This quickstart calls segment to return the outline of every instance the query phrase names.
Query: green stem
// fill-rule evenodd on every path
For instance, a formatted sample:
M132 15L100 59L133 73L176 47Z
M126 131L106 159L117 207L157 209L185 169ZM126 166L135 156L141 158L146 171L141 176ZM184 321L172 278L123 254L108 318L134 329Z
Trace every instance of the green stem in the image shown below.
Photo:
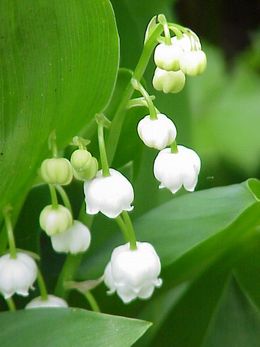
M3 212L5 221L6 231L7 229L7 234L9 245L10 253L10 257L14 259L17 257L16 252L16 247L14 235L11 219L10 215L11 207L8 206Z
M121 216L117 216L119 217L115 218L115 220L119 226L121 230L126 241L127 242L129 242L129 238L127 226L126 226L124 221L122 217Z
M136 107L147 107L147 103L144 97L138 97L140 98L135 98L128 101L127 105L127 109L130 109ZM155 96L154 95L150 95L151 100L154 100L155 98Z
M74 280L75 275L78 268L82 260L84 253L79 253L81 254L74 255L68 254L62 268L57 281L55 291L55 295L62 297L66 299L68 297L69 289L68 291L65 287L64 289L64 283ZM87 221L86 219L86 215L88 217L85 212L85 208L82 208L79 215L78 219L83 222L90 228L93 221L93 216L90 216Z
M134 89L130 81L125 90L121 98L121 102L119 104L116 111L111 125L108 137L107 146L107 152L109 163L112 163L120 136L122 126L124 121L124 117L126 112L126 107L129 100L133 96ZM157 43L157 39L163 31L163 27L161 24L157 24L144 46L143 50L137 65L133 74L133 78L139 81L141 80L148 64L151 56L155 47Z
M55 186L51 184L49 184L49 188L51 197L52 206L53 208L57 208L58 206L58 201L56 192L55 187Z
M89 291L88 290L85 294L86 299L87 299L89 304L91 308L94 312L101 312L98 304L92 293Z
M121 101L118 106L111 124L107 144L107 154L108 162L111 163L113 159L119 139L120 134L124 119L127 104L129 100L133 95L134 89L130 81L127 86L121 98ZM135 70L133 76L136 80L140 81L142 78L154 49L157 43L157 39L163 31L163 26L159 23L154 29L144 46L143 50ZM78 266L81 262L83 255L84 254L80 254L73 257L77 258L73 261L69 259L73 256L68 255L58 279L56 287L55 293L63 297L67 297L68 294L63 287L63 283L69 280L69 279L73 279ZM84 205L82 210L83 212Z
M79 265L80 265L82 258L82 254L75 255L69 254L68 254L65 261L61 271L59 275L55 290L55 295L59 296L60 297L66 298L68 294L67 290L63 287L65 282L70 281L74 279L75 272Z
M49 149L51 150L53 158L54 157L58 157L58 150L56 140L56 132L54 131L50 134L49 139Z
M145 99L147 103L149 110L150 114L150 118L155 120L156 118L157 120L157 112L152 100L149 94L139 81L132 79L132 83L133 87L141 93Z
M171 152L172 153L178 153L178 149L176 141L173 141L171 145L170 144Z
M136 240L135 232L129 215L127 211L123 211L122 214L123 219L127 227L128 231L128 236L130 245L130 249L132 250L136 250L137 249Z
M99 145L100 157L102 169L102 173L104 177L110 176L109 167L107 157L105 144L104 137L104 131L103 126L102 124L98 124L98 141Z
M37 276L37 280L39 288L40 294L42 300L45 301L48 299L48 294L45 282L41 272L39 268L38 269Z
M65 190L62 186L58 185L55 185L55 187L59 193L66 208L70 210L71 214L73 215L72 207L68 196Z
M9 311L14 312L16 311L16 306L14 300L11 298L7 298L9 299L5 299L8 307L9 309Z
M171 37L169 29L168 23L165 16L162 14L161 13L158 17L159 22L163 25L165 38L165 42L167 45L171 45Z

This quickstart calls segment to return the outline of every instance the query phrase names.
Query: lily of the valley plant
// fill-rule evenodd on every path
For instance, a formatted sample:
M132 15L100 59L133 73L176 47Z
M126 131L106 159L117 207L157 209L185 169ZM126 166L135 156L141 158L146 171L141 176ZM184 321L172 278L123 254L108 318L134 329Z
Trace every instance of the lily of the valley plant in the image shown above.
M50 238L54 252L70 254L74 255L87 252L91 242L91 226L85 224L73 215L73 209L63 186L70 184L73 178L81 181L85 196L85 213L93 219L97 213L101 213L113 222L115 220L124 238L121 245L111 250L111 256L99 281L94 281L97 285L104 281L108 294L116 294L126 304L136 299L147 300L164 282L160 276L161 268L160 258L156 251L156 245L151 245L148 240L140 243L131 220L131 214L135 205L135 196L132 184L121 172L110 166L107 154L109 147L106 143L105 131L109 132L110 122L104 114L97 114L96 120L100 159L94 158L87 148L89 141L76 135L72 141L76 148L69 159L60 157L56 143L55 132L50 135L49 145L53 156L45 159L41 164L40 173L43 182L49 186L50 194L50 203L41 210L39 217L40 227ZM155 106L154 97L150 96L142 82L143 74L150 58L154 53L155 71L151 80L154 88L165 93L178 93L185 87L186 75L195 76L202 73L206 66L206 55L201 49L200 41L197 35L189 29L167 21L164 15L159 15L151 21L146 32L144 48L139 62L128 87L131 92L124 108L143 106L147 108L146 116L136 124L136 132L133 136L139 136L144 145L159 151L154 161L154 170L146 175L154 175L159 182L159 188L165 188L175 193L183 187L188 191L193 192L197 184L201 163L198 154L193 150L177 143L178 134L174 121ZM0 292L8 302L10 308L15 308L11 297L15 294L26 296L34 289L34 284L37 278L40 295L26 304L26 309L41 307L67 307L68 303L64 299L48 293L44 279L33 255L23 250L17 250L12 223L11 207L7 206L3 212L9 244L9 251L0 257ZM92 308L98 311L98 306L91 292L95 284L86 296ZM58 283L66 290L66 284L62 275ZM139 98L132 98L134 92L139 93ZM77 266L66 262L64 266Z

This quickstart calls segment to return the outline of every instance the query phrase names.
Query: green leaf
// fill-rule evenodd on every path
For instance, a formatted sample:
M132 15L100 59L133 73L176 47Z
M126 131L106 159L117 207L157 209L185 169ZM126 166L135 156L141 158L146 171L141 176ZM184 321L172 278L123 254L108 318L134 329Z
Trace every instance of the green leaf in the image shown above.
M228 270L224 263L217 263L205 272L192 283L187 288L177 300L170 302L167 298L170 294L162 296L161 304L163 308L168 302L169 304L165 315L160 317L160 319L151 330L151 335L147 333L147 342L152 339L152 343L147 345L157 346L158 345L163 346L182 347L180 346L191 347L199 347L202 343L221 296L226 284L228 276ZM152 310L148 308L143 311L140 317L151 317Z
M181 196L153 209L136 220L135 225L138 240L151 242L160 256L165 276L174 280L175 285L202 270L209 262L213 261L242 236L255 231L255 227L259 224L260 207L255 195L256 187L253 193L251 182L258 186L260 181L252 180L251 181L226 187L215 188ZM102 242L96 249L93 245L91 253L93 257L87 255L85 260L82 264L79 273L80 278L84 279L88 276L97 277L102 273L112 251L112 247L124 242L116 233L114 237L108 232L106 238L103 237ZM104 229L98 224L96 231ZM169 283L165 280L164 287Z
M225 347L234 346L239 347L250 346L258 346L257 341L259 341L260 313L248 299L245 294L235 281L230 279L230 269L232 266L232 260L227 252L224 258L216 263L190 284L184 292L182 287L182 295L176 299L172 290L158 298L145 309L139 316L145 319L153 319L155 316L155 324L139 345L142 346L166 346L179 347L183 346L188 347ZM160 303L164 315L158 313L158 303ZM169 296L172 292L172 298Z
M136 224L138 239L145 240L149 240L156 248L161 258L162 264L166 269L167 275L177 283L191 277L218 257L242 238L246 238L255 233L260 222L260 205L252 191L251 191L247 182L239 185L234 185L227 187L211 189L183 196L173 200L147 213L138 220Z
M91 312L80 309L61 309L63 308L45 309L35 309L20 311L13 313L0 313L0 320L1 329L0 336L0 343L1 347L35 347L68 347L75 346L80 347L111 346L115 347L130 346L139 338L144 334L151 324L148 322L120 317Z
M232 281L223 296L213 321L211 324L208 335L203 343L202 347L228 347L232 346L237 347L243 347L247 346L254 347L258 347L260 339L260 313L239 287L235 281Z
M118 37L113 10L108 0L84 0L68 2L61 2L57 0L45 2L39 0L33 1L27 0L20 2L3 0L0 5L1 21L1 40L0 44L1 56L0 70L1 110L0 118L1 128L1 168L0 209L9 202L17 208L35 177L37 168L42 160L47 154L47 142L50 132L56 128L58 143L62 148L88 123L94 114L104 109L111 95L115 82L118 66Z
M254 238L250 239L247 254L236 264L235 268L235 272L236 278L239 284L244 290L248 295L253 302L257 305L260 311L260 251L259 253L260 247L260 235L258 231Z

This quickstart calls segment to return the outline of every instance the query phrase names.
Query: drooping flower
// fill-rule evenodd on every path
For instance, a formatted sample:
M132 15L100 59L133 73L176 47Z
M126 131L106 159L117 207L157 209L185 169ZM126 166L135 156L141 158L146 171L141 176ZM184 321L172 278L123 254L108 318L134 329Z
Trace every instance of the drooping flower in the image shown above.
M181 70L177 71L169 71L163 70L159 68L156 68L152 82L155 89L159 91L163 91L165 93L176 93L180 92L183 88L185 84L185 76L183 72Z
M36 279L37 275L37 266L33 258L26 254L17 251L16 258L11 258L10 254L6 254L0 257L0 291L7 300L9 298L16 293L23 296L27 296L30 288L32 288L33 284Z
M119 246L114 249L110 260L106 267L104 274L104 281L109 290L109 294L116 292L124 303L128 303L137 298L143 299L147 299L151 297L156 287L160 287L163 281L158 276L160 275L161 267L160 260L155 250L152 245L146 242L137 242L137 249L133 250L130 249L129 243Z
M50 307L61 308L67 308L68 306L67 302L63 299L56 296L52 295L49 294L46 300L44 300L40 297L37 297L33 299L27 304L25 308L27 309L40 308Z
M201 50L196 50L198 51L193 51L185 53L184 53L180 62L180 66L182 71L186 74L191 76L195 76L200 74L203 73L206 67L207 63L207 61L205 53Z
M69 160L68 160L64 158L49 158L51 159L46 159L42 162L41 167L41 175L44 181L49 184L53 184L68 185L71 181L73 177L73 172L72 167Z
M168 188L172 193L176 193L182 186L182 184L187 191L194 191L196 185L198 180L199 170L200 172L201 163L200 159L196 152L190 149L180 145L177 146L178 152L176 153L172 153L170 148L167 148L159 152L155 160L154 165L154 174L157 180L161 183L159 188Z
M68 208L65 207L61 205L56 206L58 207L53 207L52 205L48 205L41 211L40 218L40 225L43 230L50 236L59 233L63 232L69 228L72 225L73 221L71 213Z
M162 114L157 114L157 119L151 119L149 115L144 117L138 124L137 130L140 137L145 144L149 147L154 148L160 150L171 144L175 140L177 131L175 126L171 119L169 119L166 115Z
M80 221L74 220L73 225L63 232L51 236L51 240L53 248L57 252L61 252L75 254L79 253L84 252L89 248L91 239L91 235L89 229L82 223Z
M95 178L91 180L84 183L84 188L86 204L86 212L89 214L96 214L100 212L110 218L115 218L123 211L130 211L134 208L131 205L133 201L134 197L134 193L133 188L130 182L118 171L113 169L109 169L110 176L102 176L102 170L98 171L98 172Z
M193 33L191 34L185 34L180 38L176 37L172 38L172 44L180 48L182 52L180 55L179 62L180 69L186 74L191 76L195 76L203 73L206 67L207 63L206 55L201 49L201 45L198 37Z
M169 71L176 71L180 69L179 62L182 52L178 45L173 45L175 44L168 45L164 43L160 43L156 48L154 54L154 59L156 66L160 68L161 69Z

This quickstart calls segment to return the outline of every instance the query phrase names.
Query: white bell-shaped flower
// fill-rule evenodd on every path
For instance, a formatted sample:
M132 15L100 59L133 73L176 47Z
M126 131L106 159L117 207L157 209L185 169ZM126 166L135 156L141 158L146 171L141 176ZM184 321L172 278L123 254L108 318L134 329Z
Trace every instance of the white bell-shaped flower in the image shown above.
M140 137L145 144L149 147L154 148L160 150L171 144L175 140L177 132L174 124L171 119L169 119L166 115L162 114L157 114L157 119L151 119L149 115L144 117L138 124L137 130Z
M107 265L104 274L104 281L109 290L109 294L116 292L124 303L128 303L137 298L144 299L150 298L153 293L155 288L161 286L162 280L158 278L161 268L160 260L155 250L152 245L146 242L137 242L137 250L131 250L129 244L130 243L116 247L112 253L110 261Z
M154 59L156 66L162 69L169 71L175 71L179 70L179 60L182 53L182 51L179 47L178 45L168 45L164 43L160 43L156 48L154 54Z
M200 74L203 73L206 68L207 62L206 54L201 50L196 50L198 51L194 51L183 53L180 63L180 67L182 71L186 74L191 76L195 76Z
M198 180L199 170L200 172L201 163L200 159L196 152L190 149L180 145L177 146L178 152L176 153L172 153L170 148L167 148L159 152L155 160L154 165L154 174L157 180L161 183L159 188L168 188L172 193L176 193L182 186L182 184L187 191L194 191L196 185Z
M27 296L30 288L32 288L33 284L36 279L37 275L37 266L33 258L26 254L17 251L16 258L11 258L10 254L6 254L0 257L0 291L3 295L6 300L16 293L23 296Z
M177 71L169 71L163 70L159 68L156 68L152 82L155 89L159 91L163 91L165 93L176 93L180 92L183 88L185 84L185 76L183 72L181 70Z
M91 239L91 235L89 230L87 226L80 222L81 221L74 220L73 225L63 232L51 236L51 240L53 248L57 252L61 252L75 254L79 253L84 252L89 248Z
M41 211L40 218L40 225L43 230L50 236L59 233L63 232L69 228L72 224L73 221L71 213L69 209L61 205L56 206L58 207L53 207L52 205L48 205Z
M86 204L86 212L92 215L101 212L105 215L110 218L115 218L123 211L130 211L134 208L130 205L132 204L134 197L134 193L133 188L130 182L118 171L113 169L109 169L110 176L102 176L102 170L98 171L98 172L95 178L91 180L84 183L84 189Z
M48 295L47 299L45 300L44 301L41 297L37 297L33 299L27 304L25 308L27 309L40 308L50 307L61 308L67 308L68 306L67 302L63 299L53 295Z

